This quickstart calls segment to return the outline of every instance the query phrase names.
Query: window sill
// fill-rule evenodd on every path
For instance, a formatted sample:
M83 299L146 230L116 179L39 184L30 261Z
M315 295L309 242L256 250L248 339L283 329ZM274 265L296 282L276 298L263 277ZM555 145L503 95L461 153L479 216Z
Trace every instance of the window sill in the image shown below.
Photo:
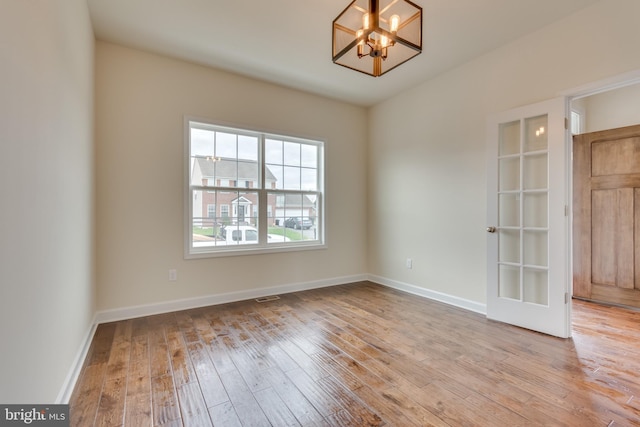
M184 255L184 259L199 259L225 257L268 254L290 252L298 252L302 251L327 249L326 243L320 243L315 242L311 243L305 243L281 245L271 245L268 247L263 246L257 247L251 247L247 245L232 249L226 247L219 249L213 249L209 248L198 250L200 249L187 248Z

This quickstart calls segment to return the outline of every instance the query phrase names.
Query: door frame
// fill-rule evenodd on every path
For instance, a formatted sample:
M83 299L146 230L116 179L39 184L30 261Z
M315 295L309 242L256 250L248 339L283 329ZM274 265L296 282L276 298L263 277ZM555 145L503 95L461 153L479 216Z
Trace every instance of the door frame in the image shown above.
M640 84L640 69L638 69L587 84L561 92L559 95L566 98L570 121L571 104L575 100L614 90L638 84ZM566 170L568 175L569 205L568 256L569 268L568 266L569 280L569 294L573 297L573 275L574 271L573 258L573 186L573 164L572 160L573 152L573 136L570 131L568 137L569 156L567 160ZM571 129L571 123L569 120L569 129ZM571 327L571 317L569 320Z

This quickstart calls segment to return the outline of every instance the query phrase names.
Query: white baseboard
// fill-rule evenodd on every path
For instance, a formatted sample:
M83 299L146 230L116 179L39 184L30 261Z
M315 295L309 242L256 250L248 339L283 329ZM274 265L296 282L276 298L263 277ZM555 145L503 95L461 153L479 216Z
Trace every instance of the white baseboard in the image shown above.
M83 338L79 350L65 379L62 387L56 399L55 404L68 404L82 369L83 365L88 354L89 349L97 327L96 317L94 315L94 318Z
M96 320L97 324L129 319L146 316L171 312L207 306L234 302L279 294L283 294L356 282L367 280L367 274L362 274L321 280L256 289L197 297L144 305L134 306L117 309L96 312Z
M443 293L431 290L413 285L374 275L368 275L368 280L375 283L423 297L444 303L471 311L486 315L486 304L484 304Z

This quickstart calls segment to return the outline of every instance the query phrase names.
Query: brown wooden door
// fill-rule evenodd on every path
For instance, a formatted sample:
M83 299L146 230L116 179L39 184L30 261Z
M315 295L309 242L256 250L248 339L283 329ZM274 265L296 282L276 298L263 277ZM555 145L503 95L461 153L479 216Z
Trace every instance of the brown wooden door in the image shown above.
M640 125L585 134L574 136L573 161L573 296L596 301L640 307Z

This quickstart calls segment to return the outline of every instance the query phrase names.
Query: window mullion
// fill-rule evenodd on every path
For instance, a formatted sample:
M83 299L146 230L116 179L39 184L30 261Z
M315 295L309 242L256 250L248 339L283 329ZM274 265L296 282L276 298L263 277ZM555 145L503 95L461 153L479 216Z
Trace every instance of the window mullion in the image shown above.
M260 245L267 246L268 222L267 208L268 202L268 198L266 190L266 176L265 153L265 137L262 133L259 138L258 149L259 178L258 187L259 187L258 194L258 203L259 207L258 222L259 241Z

